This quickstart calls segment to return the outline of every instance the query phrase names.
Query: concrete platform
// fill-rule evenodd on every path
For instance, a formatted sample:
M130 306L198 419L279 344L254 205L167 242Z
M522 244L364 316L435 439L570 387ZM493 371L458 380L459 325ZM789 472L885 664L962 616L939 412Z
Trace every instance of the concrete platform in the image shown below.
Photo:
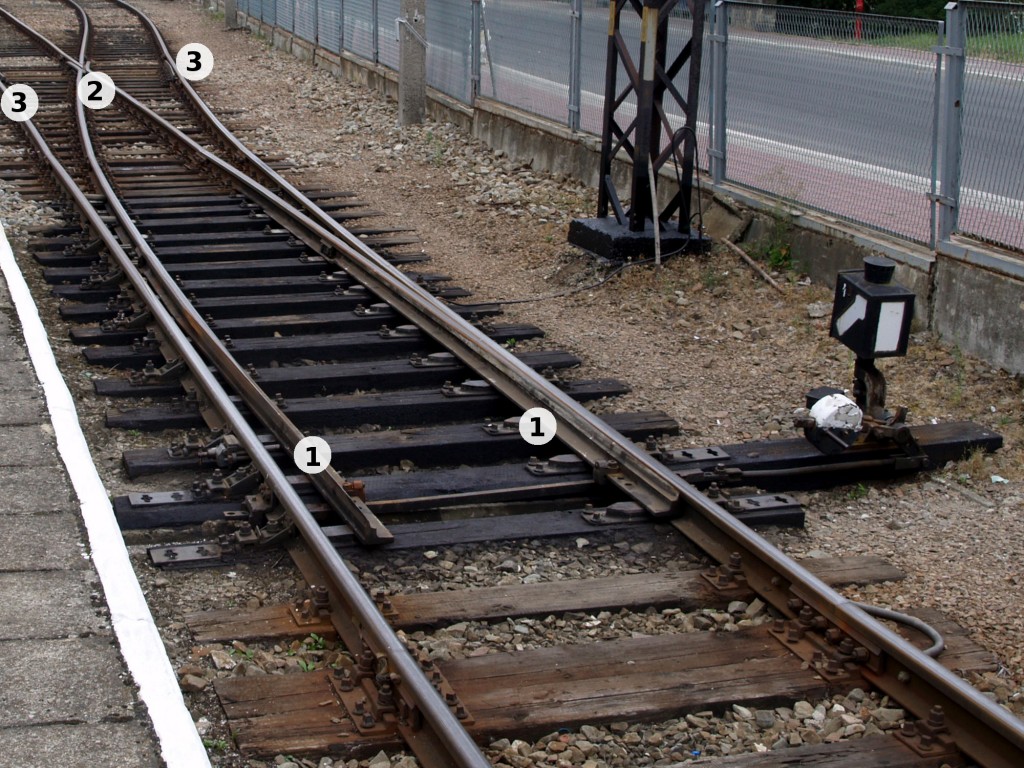
M57 444L56 422L51 422L44 391L36 377L5 277L0 276L0 481L0 715L0 764L22 768L82 765L158 768L166 764L145 703L141 699L122 654L101 579L93 562L79 500ZM4 273L14 270L8 261Z
M5 282L0 278L0 387L5 394L0 407L0 668L4 669L4 683L0 690L0 752L13 766L48 766L64 764L68 754L89 755L91 765L163 766L150 722L131 685L125 685L126 671L108 615L99 578L87 556L88 548L78 515L77 502L59 454L40 385L35 378Z

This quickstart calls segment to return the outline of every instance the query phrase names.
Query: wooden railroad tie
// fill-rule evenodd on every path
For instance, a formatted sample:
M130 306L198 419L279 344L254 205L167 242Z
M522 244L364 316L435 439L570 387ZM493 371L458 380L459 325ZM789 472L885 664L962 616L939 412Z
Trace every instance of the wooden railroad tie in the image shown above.
M503 736L538 736L562 728L620 720L657 721L709 709L721 711L736 703L761 708L830 695L838 684L847 689L869 685L854 672L840 681L827 681L777 640L766 625L725 633L667 634L493 654L438 663L436 670L467 713L468 729L481 744ZM339 690L339 678L349 672L326 669L304 674L225 678L214 682L240 750L252 755L331 753L357 757L402 744L393 724L387 718L368 727ZM384 611L396 628L411 629L468 620L492 620L575 611L674 606L687 610L724 606L731 600L754 599L744 588L718 593L697 571L605 577L579 581L493 587L389 597ZM279 604L248 612L210 611L186 617L197 643L292 639L311 634L336 637L327 615L297 623L291 607ZM850 745L829 745L786 752L799 765L844 768L863 765L920 768L929 765L893 739L876 739ZM904 575L880 558L870 557L808 559L802 563L832 585L898 580ZM949 668L967 672L993 669L993 657L970 640L962 629L930 611L919 614L946 636L947 650L939 661Z

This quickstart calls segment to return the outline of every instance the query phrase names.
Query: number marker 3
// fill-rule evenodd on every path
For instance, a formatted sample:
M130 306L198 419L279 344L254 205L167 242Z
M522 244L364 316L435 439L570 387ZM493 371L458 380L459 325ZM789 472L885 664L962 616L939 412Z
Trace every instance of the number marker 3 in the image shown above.
M206 78L212 71L214 64L214 58L210 49L202 43L191 43L181 47L176 56L176 66L179 76L190 81L197 81Z
M19 122L31 119L38 109L39 104L38 97L33 88L24 84L14 84L7 88L0 99L0 105L5 116L12 121Z

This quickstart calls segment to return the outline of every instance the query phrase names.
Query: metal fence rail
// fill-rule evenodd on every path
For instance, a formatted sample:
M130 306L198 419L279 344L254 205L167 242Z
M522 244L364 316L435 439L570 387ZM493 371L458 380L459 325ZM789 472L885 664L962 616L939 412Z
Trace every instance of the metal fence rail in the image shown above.
M1024 4L968 0L950 5L945 22L797 8L737 0L710 0L698 119L698 162L718 183L729 182L931 247L958 232L1024 252ZM427 5L427 82L434 88L470 106L480 95L586 132L600 133L609 0L432 0ZM399 66L395 29L401 0L239 0L239 10L334 52L348 52L394 69ZM671 45L680 46L691 35L689 14L683 3L673 14ZM639 49L640 30L623 27L624 37Z

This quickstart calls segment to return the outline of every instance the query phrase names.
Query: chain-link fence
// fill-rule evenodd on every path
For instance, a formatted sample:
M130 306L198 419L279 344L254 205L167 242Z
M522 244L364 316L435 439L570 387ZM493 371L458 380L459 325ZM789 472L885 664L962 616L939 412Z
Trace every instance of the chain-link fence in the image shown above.
M963 74L960 186L957 231L1024 250L1024 5L988 2L971 2L965 8L966 65Z
M427 69L427 81L430 86L468 105L473 99L472 87L474 73L473 42L474 16L471 5L463 0L429 0L426 5Z
M728 55L725 83L717 83L716 97L726 100L726 180L926 244L931 238L929 193L933 192L937 95L937 56L928 49L942 42L940 22L732 2L727 5Z
M571 3L554 0L489 0L481 3L482 51L480 93L508 105L564 123L568 115L569 81L572 62L570 58L572 29Z
M710 0L698 109L698 165L710 169L715 182L727 181L913 241L930 245L957 231L1024 251L1024 4L965 0L947 11L946 22L798 8L738 0ZM427 83L461 102L471 105L480 95L586 132L601 133L610 10L606 0L431 0L427 4ZM395 69L399 67L395 20L401 16L400 0L238 0L239 10L336 53L345 51ZM667 57L671 61L692 34L687 3L679 3L671 12ZM622 16L621 35L634 59L640 50L639 15ZM667 119L671 127L684 121L676 106L666 100ZM636 109L632 95L620 108L620 115ZM675 80L683 92L688 72L684 69Z

